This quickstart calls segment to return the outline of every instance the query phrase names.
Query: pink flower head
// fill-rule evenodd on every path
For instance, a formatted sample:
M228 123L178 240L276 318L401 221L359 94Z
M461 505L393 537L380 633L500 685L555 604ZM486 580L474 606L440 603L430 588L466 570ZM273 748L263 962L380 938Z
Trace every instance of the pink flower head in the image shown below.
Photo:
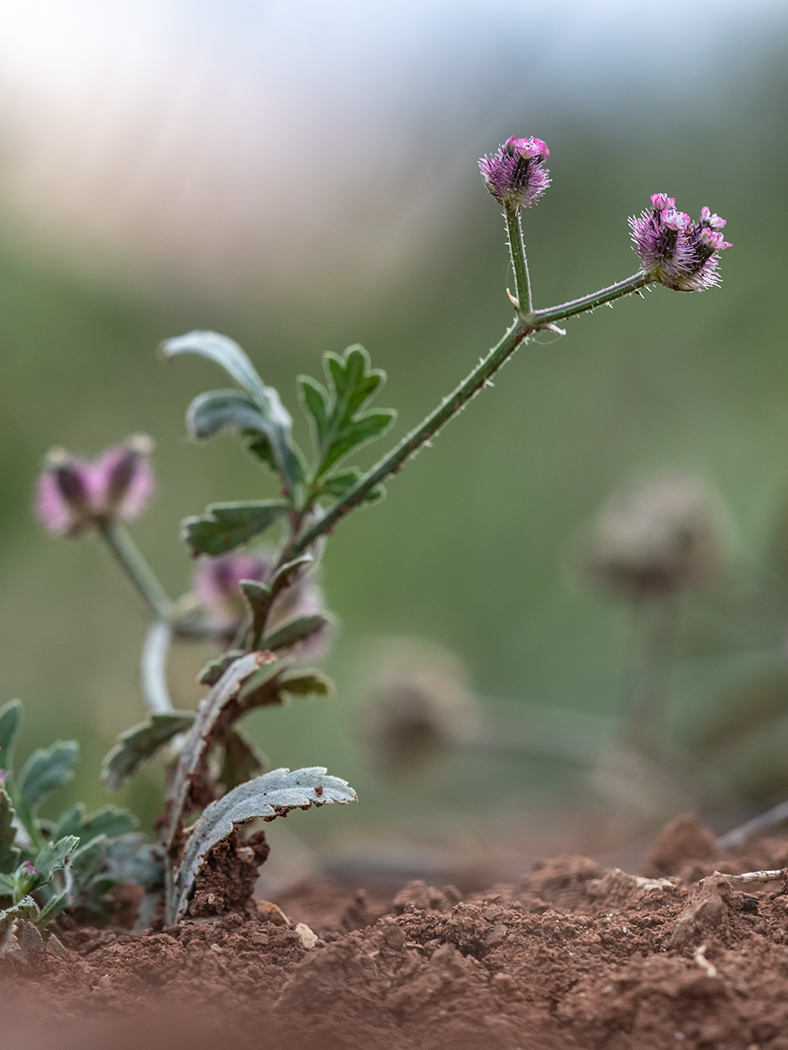
M154 488L154 483L149 458L153 443L146 435L134 435L122 445L107 451L92 463L55 448L48 455L46 468L38 479L36 509L39 520L54 534L76 536L99 519L134 518L143 511Z
M40 873L33 865L30 861L27 860L22 863L21 868L26 874L30 874L36 876L38 876Z
M479 167L488 190L501 204L510 209L533 206L550 185L549 173L543 165L549 156L549 150L542 140L535 138L518 138L512 137L491 156L486 155L479 160Z
M698 222L693 222L688 214L676 210L675 199L663 194L652 194L652 209L643 211L639 217L632 216L629 221L635 251L641 260L643 272L673 290L688 291L704 290L720 283L718 271L720 250L731 246L719 233L726 221L713 213L705 206Z

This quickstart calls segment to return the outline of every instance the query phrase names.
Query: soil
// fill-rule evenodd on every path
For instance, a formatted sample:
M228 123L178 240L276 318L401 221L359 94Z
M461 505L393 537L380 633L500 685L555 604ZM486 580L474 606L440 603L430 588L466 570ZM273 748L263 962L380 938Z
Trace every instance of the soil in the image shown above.
M660 1050L671 1047L729 1050L788 1050L788 888L784 879L736 885L717 874L783 868L788 862L788 841L763 837L730 854L717 855L712 833L690 818L679 818L663 830L636 877L576 855L538 863L518 883L497 885L465 897L455 888L412 882L392 899L323 882L306 882L271 904L249 911L192 918L136 935L122 929L65 928L59 935L66 953L33 953L25 964L7 956L0 962L3 1050L139 1050L199 1050L226 1046L238 1050ZM196 909L205 912L205 894Z

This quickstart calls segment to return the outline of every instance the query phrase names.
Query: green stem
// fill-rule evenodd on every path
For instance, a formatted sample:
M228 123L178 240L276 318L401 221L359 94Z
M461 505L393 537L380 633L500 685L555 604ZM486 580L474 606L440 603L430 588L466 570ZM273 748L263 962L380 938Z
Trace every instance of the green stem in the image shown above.
M320 536L329 531L352 509L362 503L367 494L388 476L400 470L405 461L409 459L478 393L489 379L508 359L533 329L518 318L500 341L468 376L424 421L401 440L399 444L359 479L337 503L310 529L290 545L282 557L287 561L303 552Z
M98 519L96 523L98 531L109 547L118 563L129 578L157 621L171 621L173 610L172 604L157 578L125 527L119 522L106 519Z
M530 319L535 327L545 327L556 322L587 311L638 291L644 287L655 282L655 278L640 272L631 277L592 294L548 309L535 311Z
M362 503L367 494L390 475L395 473L455 415L471 400L532 333L549 327L555 322L595 308L637 291L656 281L652 276L639 273L623 281L585 297L548 309L519 316L500 341L480 362L464 381L418 426L402 439L399 444L367 471L323 517L300 537L287 544L279 559L280 565L303 552L322 535L328 533L351 510ZM521 289L529 299L527 269L522 252ZM522 244L519 222L510 223L511 213L506 212L510 233L515 226L514 244ZM512 254L517 279L516 252Z
M518 305L518 311L523 316L530 315L532 307L532 300L530 280L522 233L521 221L519 208L511 209L507 207L505 213L508 237L508 241L515 280L515 293Z

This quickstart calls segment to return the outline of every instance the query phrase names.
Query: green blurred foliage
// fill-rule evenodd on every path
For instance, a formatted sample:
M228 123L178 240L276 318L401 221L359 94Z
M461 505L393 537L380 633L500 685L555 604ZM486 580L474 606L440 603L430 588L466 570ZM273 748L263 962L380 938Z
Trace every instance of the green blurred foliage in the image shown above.
M540 134L550 145L553 188L524 221L536 304L543 307L589 292L636 271L625 219L647 205L650 192L668 191L694 216L705 203L728 219L723 288L695 296L658 289L567 323L567 337L528 346L444 433L388 484L388 499L340 524L324 556L323 584L343 627L326 667L337 681L338 697L255 713L248 726L275 766L321 764L352 782L366 804L309 821L311 836L394 809L368 766L355 730L360 660L376 635L423 635L462 655L479 694L608 714L618 711L626 614L598 605L567 582L566 552L580 526L619 484L668 468L686 468L707 476L731 506L743 565L771 560L788 487L788 381L783 292L788 274L784 242L788 209L784 186L786 83L763 77L739 100L721 91L716 118L644 113L618 125L578 123L565 113L521 113L484 136L491 149L513 129ZM97 540L53 541L31 522L32 483L43 453L54 443L91 456L136 430L155 437L159 495L133 532L173 596L188 588L191 566L177 524L212 501L272 496L272 484L226 437L199 447L186 442L182 416L193 394L225 383L214 367L196 360L158 361L153 350L162 339L196 328L213 328L237 339L296 416L296 374L318 374L321 353L361 341L389 376L384 402L400 409L395 431L358 458L363 467L416 423L500 336L510 317L502 220L476 175L471 154L449 226L436 227L430 247L370 303L348 296L327 315L295 314L286 298L276 304L213 300L174 285L154 290L84 275L9 236L0 254L0 315L2 323L0 490L0 699L22 696L28 716L21 756L55 736L80 738L83 758L69 794L94 808L106 801L97 778L101 759L119 732L143 717L136 672L144 616ZM685 659L677 677L673 714L680 734L716 710L727 690L783 668L782 625L777 615L743 656L735 648ZM481 770L491 790L517 801L546 782L545 765L477 758L457 760L444 776L409 788L429 791L436 807L465 801L461 774ZM201 692L194 679L208 652L196 646L178 652L171 676L178 707L194 703ZM136 808L150 825L160 798L161 773L150 769L121 791L116 802ZM298 419L298 438L306 443L306 422Z

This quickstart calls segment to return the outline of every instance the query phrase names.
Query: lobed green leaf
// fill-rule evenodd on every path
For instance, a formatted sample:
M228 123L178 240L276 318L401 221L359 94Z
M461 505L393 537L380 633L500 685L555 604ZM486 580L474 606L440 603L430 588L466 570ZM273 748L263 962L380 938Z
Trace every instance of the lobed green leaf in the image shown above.
M72 835L67 835L56 841L52 840L45 845L40 851L33 862L33 866L38 870L39 876L37 882L38 886L46 885L58 871L62 871L79 845L79 837Z
M212 504L206 508L206 514L185 519L182 524L182 534L194 556L205 554L214 556L231 550L259 534L287 514L289 505L283 500L260 500L249 502L232 502Z
M191 402L186 415L186 427L190 437L196 440L204 440L226 432L253 431L260 434L266 434L266 422L260 410L253 401L233 391L211 391L199 395Z
M0 787L0 873L8 873L15 870L19 861L19 851L14 845L16 834L14 823L15 813L9 796L5 790Z
M84 803L77 803L61 816L52 833L53 838L57 839L67 835L77 835L80 841L80 851L94 839L101 836L111 839L131 832L138 826L139 822L135 815L130 811L110 804L88 815Z

